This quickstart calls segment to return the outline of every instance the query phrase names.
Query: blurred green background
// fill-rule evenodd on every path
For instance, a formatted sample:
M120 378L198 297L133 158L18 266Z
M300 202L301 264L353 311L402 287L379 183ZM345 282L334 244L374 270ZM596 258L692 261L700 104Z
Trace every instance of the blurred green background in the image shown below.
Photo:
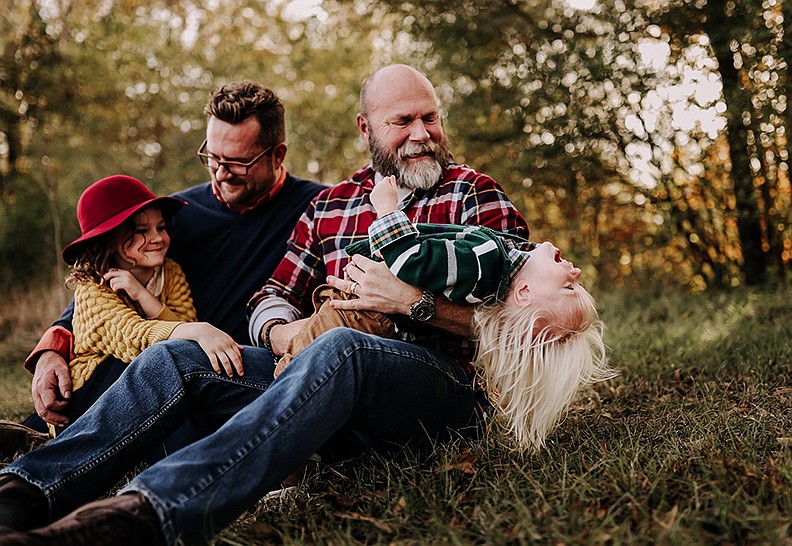
M367 161L367 149L356 134L355 117L360 84L368 74L389 63L404 62L423 70L436 86L455 158L499 179L527 219L535 240L553 240L598 286L637 286L664 281L698 292L712 286L758 285L786 278L792 256L788 129L790 125L788 61L792 2L777 0L554 0L488 1L186 0L16 0L0 4L0 289L24 289L62 279L60 248L78 233L74 209L78 194L93 181L118 171L141 178L157 192L170 192L208 179L195 154L204 134L203 106L210 92L227 80L252 79L272 87L286 103L290 172L330 184L343 180Z

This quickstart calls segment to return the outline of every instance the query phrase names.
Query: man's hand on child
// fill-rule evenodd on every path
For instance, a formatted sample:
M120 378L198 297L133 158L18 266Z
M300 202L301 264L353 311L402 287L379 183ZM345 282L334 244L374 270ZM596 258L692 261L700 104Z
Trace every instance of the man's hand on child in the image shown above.
M40 356L36 366L31 388L34 406L37 414L48 423L57 426L64 426L69 424L69 419L64 413L68 405L68 399L71 395L72 381L68 364L57 351L47 350Z
M377 262L361 255L353 255L350 262L345 268L345 280L331 275L327 277L328 284L344 292L351 293L358 297L347 300L332 300L329 304L334 308L339 309L377 311L388 314L398 314L409 315L411 305L421 298L421 290L401 281L392 273L384 262Z

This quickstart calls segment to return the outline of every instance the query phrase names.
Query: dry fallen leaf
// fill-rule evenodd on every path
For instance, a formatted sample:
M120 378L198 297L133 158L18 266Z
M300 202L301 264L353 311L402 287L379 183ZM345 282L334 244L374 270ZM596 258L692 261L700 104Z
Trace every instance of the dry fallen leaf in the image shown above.
M474 474L477 472L475 466L476 458L469 450L465 450L456 457L441 470L448 471L455 469L459 470L466 474Z
M268 524L261 521L254 521L249 527L249 532L259 538L267 536L273 536L277 535L277 531L273 527Z
M396 503L393 509L394 514L398 515L399 514L400 514L406 510L408 505L405 497L401 496Z
M382 532L389 533L395 532L392 526L375 518L361 514L357 512L351 512L349 513L336 513L336 516L347 519L362 521L370 523Z

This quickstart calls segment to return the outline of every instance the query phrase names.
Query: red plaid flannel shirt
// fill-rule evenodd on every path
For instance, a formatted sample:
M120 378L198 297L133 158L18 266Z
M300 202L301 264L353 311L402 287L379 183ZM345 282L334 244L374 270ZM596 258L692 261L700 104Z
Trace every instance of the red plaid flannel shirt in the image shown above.
M283 298L307 316L313 312L311 296L315 288L326 281L328 274L343 278L343 268L350 260L344 248L351 243L368 237L368 228L376 218L376 212L369 199L369 195L374 186L374 171L368 166L353 174L352 179L322 191L314 199L298 222L288 243L287 253L266 285L254 295L248 304L249 314L264 299L275 296ZM469 224L486 226L495 230L507 232L528 239L529 231L525 220L507 197L499 184L491 178L465 165L455 164L448 168L442 181L430 190L415 190L403 210L413 223ZM469 344L463 349L461 339L453 343L462 353L452 347L436 347L469 360L471 354ZM422 345L437 346L437 343L424 343L419 339L410 339ZM439 338L454 338L447 334Z

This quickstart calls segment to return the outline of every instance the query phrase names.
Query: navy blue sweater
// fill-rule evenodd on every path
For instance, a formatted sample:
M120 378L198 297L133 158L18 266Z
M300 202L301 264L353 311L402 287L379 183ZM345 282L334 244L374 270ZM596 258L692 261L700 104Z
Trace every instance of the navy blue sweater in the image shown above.
M209 182L172 194L188 203L172 219L170 231L172 242L168 255L180 264L189 283L199 320L208 322L229 334L239 343L250 344L245 307L248 300L269 278L285 253L287 240L297 221L315 195L327 187L289 175L277 195L269 202L242 215L231 210L214 196ZM71 329L72 304L55 324Z

